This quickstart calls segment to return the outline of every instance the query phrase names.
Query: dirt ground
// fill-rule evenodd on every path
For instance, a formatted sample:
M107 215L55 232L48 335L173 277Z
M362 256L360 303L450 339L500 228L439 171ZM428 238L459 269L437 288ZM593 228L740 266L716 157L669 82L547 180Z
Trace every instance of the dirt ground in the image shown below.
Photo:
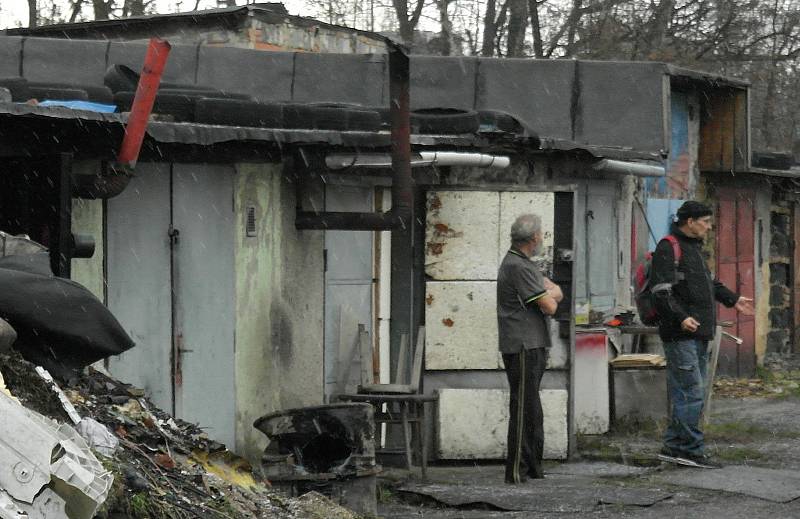
M468 519L487 518L557 517L604 518L748 518L800 518L800 498L783 504L741 494L670 485L659 480L659 476L674 470L693 470L661 464L655 457L660 445L663 423L615 424L608 434L596 436L582 436L578 438L579 458L570 462L589 467L612 463L641 468L641 472L634 474L602 474L601 470L594 470L596 482L613 483L625 488L642 488L666 490L672 493L671 498L647 506L598 505L591 512L573 513L539 513L502 511L487 505L466 506L458 508L448 507L430 499L422 499L399 492L397 477L384 479L379 506L379 515L388 519L415 517L431 519L460 518ZM796 369L797 359L760 369L757 378L751 379L717 381L710 409L710 420L705 429L709 451L726 466L733 465L800 471L800 369ZM430 481L445 484L483 484L488 482L502 488L502 467L498 465L448 466L438 465L430 471ZM552 478L558 478L566 465L551 463L546 470Z

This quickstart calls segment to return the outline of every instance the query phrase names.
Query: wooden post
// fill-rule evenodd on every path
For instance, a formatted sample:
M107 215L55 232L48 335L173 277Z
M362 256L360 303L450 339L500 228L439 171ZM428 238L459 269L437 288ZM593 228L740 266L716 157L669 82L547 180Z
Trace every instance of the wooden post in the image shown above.
M707 384L705 390L703 412L701 421L704 425L708 423L710 401L713 390L713 383L716 371L720 348L720 344L722 335L722 326L716 326L715 335L713 340L711 343L711 348L709 360L707 368Z

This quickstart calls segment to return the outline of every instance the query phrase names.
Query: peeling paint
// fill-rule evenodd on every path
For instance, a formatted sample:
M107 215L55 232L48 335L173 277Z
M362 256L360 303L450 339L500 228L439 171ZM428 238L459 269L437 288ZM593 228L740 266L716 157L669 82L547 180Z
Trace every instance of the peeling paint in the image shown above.
M446 326L449 327L453 327L454 325L455 324L453 320L449 318L444 318L446 319L442 319L442 323Z
M428 242L427 245L429 254L437 256L442 254L444 247L445 243Z
M434 297L433 294L428 294L428 296L426 298L426 303L428 306L432 305L434 301Z

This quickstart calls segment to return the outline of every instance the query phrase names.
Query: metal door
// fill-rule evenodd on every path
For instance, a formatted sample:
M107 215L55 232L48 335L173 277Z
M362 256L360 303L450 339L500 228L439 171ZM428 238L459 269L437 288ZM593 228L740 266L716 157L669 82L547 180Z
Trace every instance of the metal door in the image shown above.
M173 169L173 290L175 295L174 312L174 355L175 405L176 415L187 421L201 424L210 437L234 447L235 439L234 335L235 331L233 168L218 165L176 164Z
M129 187L119 196L108 201L107 222L107 253L108 305L137 344L135 348L109 361L109 369L119 379L143 387L155 404L185 420L201 424L211 437L233 448L235 439L234 344L234 271L233 170L221 166L152 164L139 164Z
M327 401L334 394L353 389L358 383L358 349L353 350L358 324L364 324L372 337L374 274L373 249L375 237L373 231L325 231L326 264L325 287L325 331L324 346L325 380L325 396ZM370 212L374 210L374 194L371 187L328 185L326 189L326 211Z
M730 289L744 296L754 298L754 257L755 253L754 234L754 193L746 190L720 186L716 189L718 197L716 242L717 278ZM745 316L720 304L719 320L733 322L733 327L727 331L742 338L744 342L740 345L725 339L721 342L718 370L717 374L738 377L749 377L755 373L755 321L753 316Z
M143 388L154 404L167 411L173 412L173 398L171 368L172 328L172 301L170 287L170 248L167 233L170 223L170 164L142 163L136 169L136 174L125 191L107 201L106 246L107 305L136 343L136 347L108 361L109 370L119 379Z

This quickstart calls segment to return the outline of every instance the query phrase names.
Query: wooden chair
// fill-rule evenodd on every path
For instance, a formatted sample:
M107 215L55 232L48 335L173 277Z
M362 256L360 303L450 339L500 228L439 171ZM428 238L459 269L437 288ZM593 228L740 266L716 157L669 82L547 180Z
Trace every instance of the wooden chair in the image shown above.
M427 396L420 393L425 341L425 327L419 327L416 346L413 352L413 362L410 377L405 381L405 372L408 338L405 333L401 337L399 361L395 374L395 382L386 384L374 383L372 372L372 347L368 332L360 327L359 336L361 355L361 383L356 394L339 394L339 400L354 402L368 402L375 407L375 424L400 424L403 442L399 452L405 455L406 468L410 469L412 465L412 453L415 453L420 463L423 478L427 477L428 415L425 403L436 401L436 396ZM376 448L376 454L396 453L396 450ZM376 434L376 442L380 436Z

